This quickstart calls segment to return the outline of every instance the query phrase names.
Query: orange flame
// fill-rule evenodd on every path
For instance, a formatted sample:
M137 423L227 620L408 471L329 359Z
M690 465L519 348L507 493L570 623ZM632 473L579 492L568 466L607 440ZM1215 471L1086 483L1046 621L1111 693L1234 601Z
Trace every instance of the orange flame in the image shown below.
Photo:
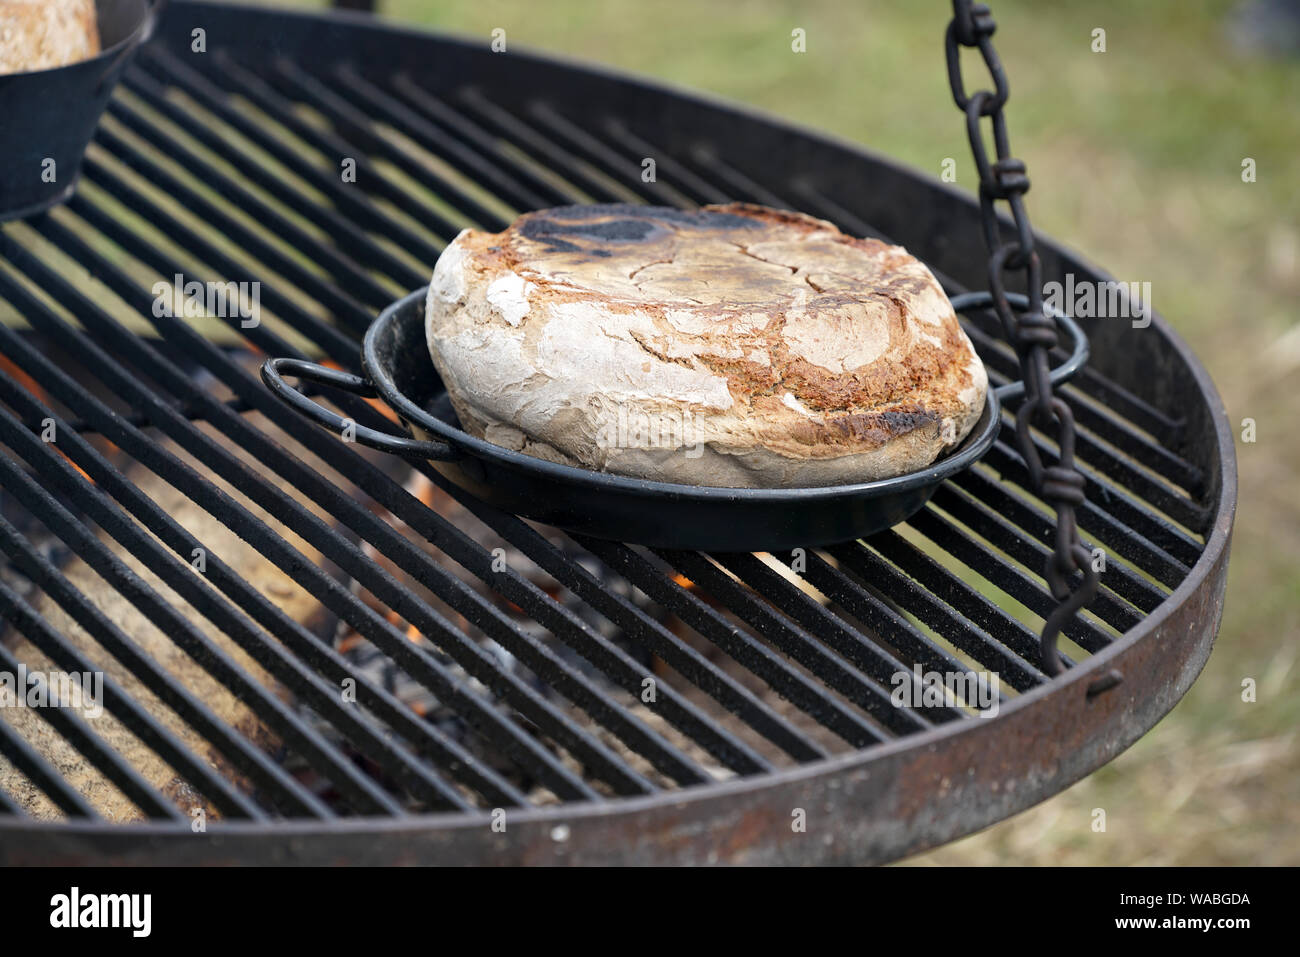
M48 404L48 394L32 377L6 356L0 354L0 369L41 402ZM52 445L53 449L61 456L90 484L95 484L91 477L56 445Z
M383 400L376 398L370 398L364 400L383 416L393 422L400 422L397 414ZM340 371L345 371L340 364L333 360L328 359L324 359L320 364L326 367Z

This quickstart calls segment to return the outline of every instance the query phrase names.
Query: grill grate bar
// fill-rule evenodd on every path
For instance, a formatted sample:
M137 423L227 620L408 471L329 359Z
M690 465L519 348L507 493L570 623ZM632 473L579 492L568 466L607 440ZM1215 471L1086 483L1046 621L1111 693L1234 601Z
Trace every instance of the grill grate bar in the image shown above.
M765 647L726 623L700 600L669 580L632 549L626 546L575 535L575 539L610 568L618 572L650 598L672 609L676 615L708 640L797 703L808 701L799 678L788 664L768 652ZM773 727L765 711L750 716L768 725L767 734L799 760L808 760L825 756L822 749L796 729L783 722Z
M214 444L101 353L97 368L114 369L113 386L122 394L157 412L154 423L193 455L289 525L299 535L326 554L425 633L442 637L447 648L465 651L460 663L467 671L501 693L537 723L626 788L644 791L650 786L530 688L501 672L487 652L467 641L458 630L363 556L320 520ZM288 461L287 454L195 387L188 377L139 340L113 326L103 326L109 337L120 345L119 355L143 356L139 363L199 404L208 403L208 419L262 462ZM276 536L232 502L199 481L190 493L197 502L217 500L217 513L227 522L237 513L253 524L250 534L274 544ZM100 323L111 322L68 285L48 272L42 280L84 318L94 316ZM97 270L126 297L137 300L142 314L147 313L147 295L109 274L107 265L99 260ZM159 330L189 340L190 344L216 352L211 345L180 323L160 324ZM300 574L319 576L299 554L296 559L280 564L303 584ZM76 237L66 234L59 239L90 263L97 259ZM297 477L316 487L327 485L299 462ZM349 624L359 625L354 612L367 611L349 595ZM314 435L311 425L290 420L299 433ZM326 498L341 507L344 497L334 490ZM548 756L549 769L559 774L564 768ZM412 647L405 637L395 633L399 647ZM142 461L150 454L148 449L132 451ZM30 269L44 269L33 261L22 265ZM570 785L581 781L564 771Z
M986 572L988 549L966 533L942 518L931 505L908 521L910 526L995 586L1024 605L1036 614L1045 617L1053 606L1048 592L1035 580L1016 567L1001 561ZM1063 628L1063 633L1089 652L1096 652L1107 644L1110 638L1092 619L1079 615Z
M502 146L502 140L466 114L455 109L404 74L394 77L386 91L375 85L348 64L330 74L338 90L326 87L324 78L297 90L307 96L309 106L331 115L345 117L371 110L402 130L408 138L514 208L529 209L580 202L585 196L565 183L556 182L555 173L548 169L545 176Z
M347 198L339 205L354 208L363 204L369 214L354 222L332 206L319 203L305 193L299 185L287 182L241 149L235 148L224 135L226 128L204 121L168 98L166 90L136 66L126 72L125 86L145 104L228 163L251 182L275 197L276 201L325 232L337 244L366 268L375 269L391 277L404 287L414 287L424 280L420 273L393 253L381 246L364 231L363 224L385 232L385 220L371 205L328 180L326 195L333 197L336 193ZM174 138L165 136L156 145L170 153L174 147ZM113 100L109 110L116 116L129 114L125 106L114 109L112 104L122 104L123 100ZM425 239L417 239L416 248L430 250L436 259L437 252ZM295 161L288 166L296 172L307 169ZM324 175L316 171L315 181ZM410 232L396 227L396 233Z
M36 709L39 717L87 759L95 769L114 785L141 810L154 819L181 821L186 818L112 748L103 742L74 710L59 706L47 706ZM38 631L47 627L41 617L6 586L0 584L0 601L13 608L15 623L27 633L27 629ZM20 662L4 646L0 644L0 664L11 674L19 674Z
M700 147L691 152L691 157L699 168L703 169L716 181L720 182L731 195L745 198L749 201L780 209L791 209L792 205L764 186L756 182L722 159L709 147Z
M392 294L346 252L322 242L301 226L233 178L225 175L203 157L172 137L152 121L129 107L123 99L110 100L108 116L150 146L173 159L229 203L232 208L243 210L285 242L299 255L306 257L328 272L343 293L376 309L391 301ZM145 180L170 190L178 181L155 162L114 133L111 125L105 122L96 131L96 142L114 153L115 158L135 171ZM218 207L193 190L184 187L176 196L190 208L224 229L230 218L220 213ZM344 309L339 315L345 318L350 310Z
M335 79L370 106L377 109L391 121L400 125L412 139L519 210L543 208L572 201L572 196L546 177L504 155L497 140L468 118L413 81L404 73L393 77L391 94L387 94L347 67L335 72Z
M364 193L348 188L339 174L340 157L326 156L315 162L270 132L267 124L258 122L232 107L218 88L172 57L145 55L132 69L136 85L147 91L146 96L155 107L161 106L155 98L166 95L164 83L170 79L174 86L209 113L301 179L328 200L336 215L347 215L353 229L358 225L388 236L392 242L422 261L434 261L441 250L421 233L383 213ZM431 222L431 231L445 242L459 231L435 211L426 210L425 215ZM174 100L165 100L168 115L182 114ZM153 77L146 82L144 70L155 69ZM197 117L186 117L189 126L197 125Z
M210 674L239 697L267 726L325 764L345 783L351 776L342 757L301 723L261 685L247 676L232 660L128 568L61 504L12 462L0 458L0 473L5 489L34 513L99 575L125 595L154 623ZM86 488L74 471L43 443L35 439L8 413L0 416L0 438L12 447L23 448L28 461L41 460L47 479ZM123 516L92 496L78 495L78 504L116 538L149 554L148 541ZM333 816L323 804L291 779L278 775L276 781L284 787L279 796L297 811L323 817ZM180 576L169 575L167 583L202 611L204 603L183 580L188 571L181 571ZM368 797L370 786L357 782L357 790Z
M1045 545L1051 540L1050 517L1032 508L1025 500L977 470L973 470L953 483L971 496L985 503L992 511ZM1166 593L1146 579L1123 564L1107 563L1104 586L1130 602L1146 613L1153 611L1166 598Z
M238 505L169 456L161 454L148 439L139 440L117 430L111 420L100 422L101 431L145 462L173 483L183 482L188 495L230 523L243 520L237 532L293 576L327 606L372 641L400 659L413 677L421 676L440 699L462 697L462 692L430 655L418 652L405 636L384 621ZM261 484L260 478L235 462L192 427L128 377L103 352L98 354L99 369L117 370L111 381L120 394L136 397L156 417L154 421L201 459L217 456L228 468L227 477L246 490ZM547 784L587 798L597 794L521 731L514 730L508 743L536 765L535 772L549 779ZM144 354L147 366L156 371L170 368L157 354L121 330L105 327L120 347L119 355ZM325 545L325 553L360 560L362 556L336 535ZM98 316L93 306L81 298L78 313L84 319ZM481 718L495 718L477 699L465 695ZM436 630L430 617L424 624L426 630L460 634L444 621ZM530 689L519 687L520 696L528 700L539 700ZM564 718L557 713L547 722L559 731ZM171 379L188 383L188 379L172 368ZM62 287L63 294L78 303L76 292ZM271 508L286 508L283 497L277 497ZM195 399L218 405L200 391ZM219 418L216 408L209 408L209 419ZM323 528L313 516L307 516L317 530ZM33 262L28 269L44 268ZM310 578L311 588L302 576Z
M728 197L724 193L705 181L667 151L653 145L631 131L621 121L607 116L603 127L608 136L622 147L623 154L631 159L651 157L655 159L657 170L663 170L673 181L681 184L680 191L694 203L702 205L727 202Z
M993 664L1006 681L1019 691L1025 691L1048 680L1036 665L1037 657L1025 649L1017 651L964 619L960 613L938 598L925 586L911 579L859 543L827 548L828 553L857 576L859 587L871 586L893 597L896 603L922 621L957 648L986 666ZM936 568L926 567L930 579L948 577L934 574Z
M1090 516L1086 530L1099 542L1114 549L1116 553L1129 560L1163 584L1171 587L1175 586L1186 572L1186 567L1147 539L1132 532L1097 509L1095 514ZM1014 468L1024 476L1023 462L1012 462L1011 457L1014 453L1005 449L998 465L999 476L1004 482L1010 480ZM1001 499L988 500L982 490L975 490L973 480L961 476L953 483L990 502L993 507L1000 507ZM1032 522L1031 529L1040 528L1040 523Z
M354 107L289 61L277 60L274 80L280 84L282 90L292 93L315 108L350 136L357 137L368 147L480 226L496 229L504 228L508 221L497 211L489 208L374 129L370 116ZM236 67L227 76L238 84L240 91L257 98L257 102L280 123L305 138L317 139L321 134L277 105L278 96L253 77ZM332 145L325 143L317 146L327 156L359 155L348 143L339 142ZM420 222L437 224L444 221L426 203L421 206ZM368 176L363 181L365 188L382 187L389 183L384 177ZM395 188L397 201L410 204L413 195ZM460 230L447 222L445 231L451 236Z
M1022 534L997 513L957 491L945 487L939 489L932 500L933 504L1003 551L1013 559L1037 574L1044 568L1051 552L1048 548L1032 538ZM1107 587L1102 587L1089 605L1090 610L1121 632L1141 621L1141 615L1130 605L1120 599Z
M999 637L1022 658L1034 664L1035 670L1040 659L1039 636L976 589L946 569L929 555L895 531L889 530L872 537L867 543L856 543L839 547L831 552L862 575L862 568L871 569L875 567L868 556L867 544L917 583L913 588L943 601L967 618L971 624ZM1074 663L1063 656L1066 666Z
M259 123L233 106L230 91L219 87L164 51L154 51L141 58L140 64L162 82L169 82L224 122L272 153L278 161L295 170L309 170L305 178L324 193L336 197L339 192L346 193L333 173L323 174L321 167L339 167L346 157L359 163L357 182L369 194L379 196L403 208L416 200L394 181L359 168L367 153L342 140L335 134L325 134L275 106L265 86L251 80L224 52L217 55L229 81L234 81L243 95L264 114L321 154L312 162L266 132L269 124ZM422 226L441 236L451 237L459 230L442 214L423 203L420 210ZM428 241L402 225L397 225L396 236L404 244L415 238L421 255L428 255ZM392 230L391 217L383 217L373 205L360 220L374 228L382 218ZM328 180L328 189L320 188Z
M853 628L798 587L794 586L756 556L744 554L720 553L713 556L718 562L756 593L762 595L784 614L821 639L824 644L880 686L877 694L855 702L896 732L902 734L929 727L935 721L942 722L959 716L959 712L942 708L929 708L924 715L909 707L895 707L885 690L894 682L896 674L911 672L890 650L871 641L872 636Z
M1200 547L1194 540L1136 502L1111 483L1102 480L1083 462L1079 467L1086 477L1093 497L1078 508L1080 527L1123 553L1126 544L1146 542L1164 552L1174 564L1162 562L1171 572L1186 576L1188 566L1184 562L1194 563ZM1004 417L1000 439L993 446L984 460L1005 479L1010 479L1022 488L1030 486L1028 472L1021 458L1009 443L1014 441L1014 428ZM1033 435L1034 442L1045 462L1054 460L1053 450L1039 436Z
M1168 530L1168 534L1192 541L1154 511L1141 505L1138 500L1144 501L1186 527L1200 533L1208 519L1207 511L1184 495L1177 493L1106 449L1085 427L1076 428L1076 457L1085 464L1083 470L1089 481L1103 497L1118 491L1117 482L1134 498L1134 507L1144 513L1147 522L1156 523ZM1004 419L1004 436L1012 427L1009 412ZM1039 441L1041 448L1049 448L1045 441ZM1190 547L1199 548L1193 542Z
M1207 494L1203 471L1174 452L1145 435L1109 409L1098 404L1098 398L1080 389L1078 383L1072 382L1064 390L1074 401L1072 407L1079 423L1152 471L1187 491L1194 507L1201 513L1205 510L1203 503ZM1197 531L1206 532L1203 519Z
M835 690L870 713L882 714L885 693L855 668L827 649L811 635L721 570L701 553L660 549L657 554L743 619L771 644ZM858 747L862 740L877 741L893 735L893 731L881 729L863 720L832 697L813 686L812 694L797 696L787 692L787 697L827 727Z
M117 160L144 180L181 203L191 212L228 240L237 242L243 251L284 278L302 293L329 310L331 316L360 336L372 320L371 312L346 291L330 284L196 191L191 189L106 127L101 127L97 134L97 142ZM143 198L143 190L132 190L126 180L91 154L84 160L83 169L94 182L118 196L129 191ZM183 223L160 212L147 218L152 222L166 223L169 229L182 229ZM330 332L322 338L335 339L342 335L339 328L321 323ZM98 211L96 207L84 202L83 208ZM122 234L129 235L129 230L121 229Z
M53 597L101 645L127 664L133 675L212 742L239 756L235 764L245 770L262 758L261 778L269 777L269 762L221 723L193 697L162 677L158 665L134 649L123 652L130 644L126 636L78 591L6 521L0 518L0 546L19 570ZM103 676L104 704L137 736L172 767L201 789L223 813L236 818L264 819L258 807L228 785L225 779L193 754L107 675ZM86 674L100 670L38 615L26 608L8 588L3 589L5 619L25 633L32 643L68 672ZM168 698L182 698L180 708ZM201 719L196 721L192 716L200 711Z
M610 174L576 158L572 153L536 131L533 127L509 111L484 96L480 90L472 87L461 91L458 104L474 122L495 132L512 143L525 155L536 157L557 173L589 196L604 202L639 202L638 192L619 183L616 174Z
M631 184L631 189L644 200L653 204L680 207L693 205L690 199L676 189L656 179L648 182L643 178L643 169L639 163L627 160L582 127L570 121L546 102L534 101L528 108L529 117L559 143L561 147L586 158L596 168L619 184Z
M556 656L546 646L523 633L492 606L402 538L355 505L340 501L334 514L347 514L353 527L401 567L558 689L602 719L664 772L682 782L704 781L704 772L652 733ZM635 661L513 571L492 572L493 558L377 470L320 434L308 433L302 440L344 475L365 488L396 515L508 599L533 614L534 618L635 695L648 675ZM689 706L668 688L660 703L663 716L681 727L699 725ZM318 489L310 476L301 476L323 500L335 504L328 488ZM270 403L265 412L284 417L287 411Z
M495 572L493 555L361 459L347 455L342 462L330 462L344 475L362 487L401 520L506 599L531 614L533 618L633 696L641 694L645 680L653 674L511 567ZM664 687L657 692L656 712L736 770L757 770L763 765L738 742L711 730L709 721L673 689ZM445 592L450 586L465 587L434 566L432 570L447 579L441 588L415 568L406 569L500 642L518 646L489 622ZM702 780L702 770L668 749L659 754L660 744L648 739L639 743L664 771L686 781ZM552 677L555 669L526 648L518 648L521 658L531 661L537 673ZM509 539L517 545L521 536L516 535ZM478 596L465 592L471 600L479 601Z
M7 489L37 514L50 516L47 525L87 563L118 589L133 598L150 620L249 706L260 705L259 716L272 729L320 763L322 770L358 807L397 814L399 807L314 731L298 720L282 702L249 675L97 540L62 505L13 464L0 461L0 473ZM0 437L35 465L38 461L44 475L138 558L150 564L168 586L232 638L242 642L256 642L247 620L222 605L192 574L193 570L158 547L107 500L91 493L86 483L44 443L28 434L17 420L6 414L0 417ZM321 700L333 700L326 691Z
M570 558L524 522L474 499L450 483L427 465L418 469L500 535L510 541L540 567L603 615L754 729L793 756L807 753L808 743L779 716L741 684L620 593L603 585L583 564ZM688 733L703 732L696 740L716 757L741 773L753 773L768 767L767 761L724 730L710 724Z
M625 653L512 569L493 571L493 556L362 459L339 452L336 441L310 435L306 441L344 476L368 489L371 495L404 522L514 604L531 613L536 620L632 694L639 694L649 673ZM516 629L476 595L401 539L402 544L395 550L387 547L384 553L540 674L551 679L557 690L566 684L554 681L557 671L572 673L540 644L515 633ZM691 736L726 763L751 770L761 768L739 743L717 734L695 709L672 689L664 689L657 704L660 715ZM683 781L702 780L703 772L656 739L637 730L640 726L620 712L614 720L632 730L628 740L635 741L661 770ZM374 416L376 425L388 424L360 401L346 405L360 417ZM267 411L283 415L283 410L271 406Z
M1195 493L1204 481L1199 469L1162 446L1143 436L1112 411L1096 404L1096 399L1073 384L1065 387L1074 401L1071 406L1079 423L1086 431L1080 433L1084 440L1076 451L1086 459L1097 454L1103 454L1109 462L1116 457L1098 446L1099 439L1108 442L1150 470L1165 477L1182 488ZM966 329L987 367L999 373L1004 382L1019 378L1018 361L999 333L997 320L986 312L967 315ZM1181 504L1174 506L1198 517L1205 511L1199 503L1183 496L1177 496L1135 469L1115 467L1115 472L1106 472L1121 483L1138 476L1146 488L1157 490L1155 495L1178 500ZM1064 350L1053 350L1053 359L1063 361L1066 357ZM1169 512L1156 498L1143 493L1144 498Z
M0 818L7 817L26 817L18 803L10 797L6 791L0 788ZM3 737L3 733L0 733L0 755L6 754L4 749L5 743Z
M794 181L789 186L801 199L801 207L815 212L854 235L877 239L892 244L898 243L879 230L822 193L806 181ZM968 291L942 271L931 265L926 265L949 296Z
M400 778L415 785L414 793L420 794L437 806L465 807L464 802L449 788L418 765L408 762L394 766L392 750L375 735L372 729L355 719L337 698L337 689L323 684L311 673L294 665L289 675L280 668L278 676L293 684L293 675L302 680L297 689L315 703L323 705L335 724L351 732L378 754L380 761ZM298 639L311 641L306 631L275 610L264 597L214 557L206 574L211 581L236 591L242 599L241 606L264 619L270 617L272 634L296 630ZM149 502L119 476L111 477L120 499L132 499L138 509L144 508L153 520L153 530L170 543L178 554L187 555L192 543L184 531L172 524L162 531L156 525L167 520ZM52 235L73 250L77 244L69 237L51 229ZM259 662L276 672L276 663L262 656ZM44 228L51 227L49 222L39 224ZM244 632L245 638L253 632Z
M5 722L0 721L0 754L4 757L45 793L54 804L70 818L88 820L98 820L99 816L80 794L41 756ZM23 814L22 810L0 789L0 798L12 814Z
M191 420L201 420L204 415L203 411L190 405L178 404L174 406L179 415ZM148 418L140 413L128 412L123 414L123 420L129 424L146 429L150 424ZM232 399L223 403L231 412L238 413L252 411L251 405L242 399ZM95 430L90 424L78 419L71 419L68 423L72 431L83 434L92 434ZM301 390L308 396L319 396L319 389L306 387Z
M427 723L416 720L412 712L366 680L360 679L331 649L325 648L317 637L274 607L263 595L211 554L207 562L206 576L265 627L337 683L346 678L358 681L358 698L413 740L422 742L430 752L452 767L461 767L467 782L495 800L510 804L524 803L521 795ZM169 518L135 486L118 473L73 432L62 431L61 447L71 450L73 461L87 472L101 487L108 489L160 539L180 555L188 556L194 543L188 533ZM419 765L392 766L386 746L379 748L379 758L397 778L412 787L413 794L430 789L433 804L459 806L463 801ZM48 367L45 360L6 330L0 329L11 355L23 356L29 369L42 371L41 379L65 395L68 389L54 385L60 375ZM10 386L4 390L6 400L28 413L29 420L37 423L51 413L20 390ZM166 678L156 678L150 688L166 700L170 696L188 697ZM117 427L108 434L127 449L133 445L132 433ZM368 729L361 728L363 739L376 743ZM326 700L337 714L333 693ZM99 405L94 412L101 418L107 411ZM345 724L351 723L349 715L342 714ZM178 703L167 701L180 713Z
M356 342L338 329L310 315L268 283L263 282L260 287L260 300L274 312L275 316L322 347L329 355L348 355L356 352ZM179 264L172 262L106 212L79 195L70 200L67 207L136 258L158 270L164 276L181 274ZM93 183L103 189L126 208L152 223L168 223L168 218L158 206L103 166L94 166L87 169ZM212 244L181 223L169 223L170 241L185 245L190 253L215 267L219 276L236 281L246 275L238 264ZM55 220L48 217L35 223L36 229L47 234L58 231L60 235L67 235ZM176 269L172 274L164 269Z
M301 668L277 664L275 656L253 652L257 661L286 683L294 683L300 695L372 755L377 762L412 793L434 806L466 810L471 807L448 785L422 765L404 757L367 724L357 719L338 700L337 687L322 683ZM315 647L317 639L277 609L216 557L210 555L206 560L205 577L240 605L272 634L278 635L291 648ZM110 488L150 530L181 556L193 542L185 532L101 460L97 463L82 455L73 459L101 485ZM405 709L390 700L386 714L401 728L422 730L420 737L430 738L440 744L439 737L426 726L416 723ZM351 672L335 663L322 660L328 655L319 655L309 663L323 673L351 677ZM450 760L463 760L465 755L444 744ZM71 444L69 435L61 441ZM39 415L32 421L40 421L44 416Z
M1076 384L1092 395L1100 402L1136 424L1172 450L1177 451L1183 447L1182 439L1186 430L1186 422L1180 419L1174 419L1092 367L1085 366L1076 377Z
M964 670L961 663L947 651L936 644L878 596L827 561L817 551L806 554L807 568L804 577L825 595L868 628L868 634L874 634L900 654L931 671L956 673ZM794 559L778 552L776 557L789 564Z

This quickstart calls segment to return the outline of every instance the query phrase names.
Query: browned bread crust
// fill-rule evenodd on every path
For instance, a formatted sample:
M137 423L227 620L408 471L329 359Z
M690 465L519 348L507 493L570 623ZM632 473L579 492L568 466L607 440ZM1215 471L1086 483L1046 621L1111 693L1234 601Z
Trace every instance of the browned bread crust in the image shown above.
M691 211L629 206L568 207L526 214L499 235L464 231L440 258L430 291L427 327L430 351L466 429L495 442L558 461L665 481L745 487L841 484L899 474L922 467L964 437L982 412L987 378L946 297L929 271L901 247L845 235L829 223L796 213L734 203Z

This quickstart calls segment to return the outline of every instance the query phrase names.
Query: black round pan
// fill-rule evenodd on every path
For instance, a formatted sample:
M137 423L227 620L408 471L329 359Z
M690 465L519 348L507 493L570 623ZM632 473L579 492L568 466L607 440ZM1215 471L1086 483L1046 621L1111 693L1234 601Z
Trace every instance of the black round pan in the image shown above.
M95 0L101 52L95 57L55 68L0 75L0 222L31 216L68 199L75 190L85 152L118 79L138 48L150 38L168 0Z
M720 551L761 551L844 542L869 535L903 521L923 507L942 481L974 464L990 448L999 432L1001 401L1024 394L1019 381L988 392L983 415L962 444L923 470L885 480L832 487L749 489L692 486L643 480L553 463L500 447L462 432L426 347L424 324L425 290L418 291L391 305L369 328L362 348L363 377L296 359L268 359L261 369L263 379L275 395L307 417L342 437L400 456L431 461L444 476L479 499L523 517L595 537L660 547ZM386 402L416 437L398 437L366 428L332 412L288 385L285 374ZM1054 382L1064 381L1088 360L1087 339L1071 318L1057 315L1073 346L1069 360L1051 373ZM972 293L952 300L959 312L989 306L988 293ZM1023 307L1023 297L1010 296L1014 304Z

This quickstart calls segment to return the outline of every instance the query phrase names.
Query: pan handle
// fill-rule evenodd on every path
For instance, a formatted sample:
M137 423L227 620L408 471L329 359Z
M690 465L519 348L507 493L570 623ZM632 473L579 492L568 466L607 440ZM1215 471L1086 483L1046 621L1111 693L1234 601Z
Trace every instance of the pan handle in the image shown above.
M1070 354L1067 360L1050 371L1049 378L1053 386L1069 380L1087 363L1090 355L1090 345L1087 336L1073 318L1044 304L1045 313L1062 327L1071 341ZM993 302L992 294L988 290L955 295L951 300L955 311L959 312L990 307ZM1027 389L1023 380L1017 380L994 389L1002 403L1021 398ZM1028 299L1024 294L1007 292L1006 296L1011 305L1021 309L1028 308Z
M336 414L304 395L285 381L286 375L332 387L365 398L375 398L377 393L372 383L366 378L306 361L289 358L266 359L260 370L263 381L275 396L300 414L340 436L349 431L358 444L407 458L421 460L452 461L462 458L462 453L446 443L391 435L363 426Z

